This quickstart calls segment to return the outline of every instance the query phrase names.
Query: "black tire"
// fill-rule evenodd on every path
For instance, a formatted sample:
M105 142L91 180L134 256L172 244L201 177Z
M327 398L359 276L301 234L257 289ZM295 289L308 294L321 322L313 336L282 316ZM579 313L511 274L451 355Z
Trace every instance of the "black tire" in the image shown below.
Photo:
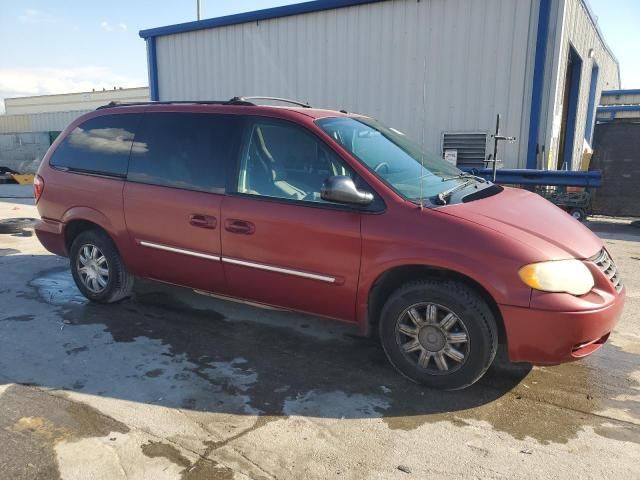
M82 232L74 239L70 251L70 265L72 274L77 287L86 298L92 301L100 303L114 303L130 296L133 288L134 278L127 270L114 243L108 235L101 230L95 229ZM92 246L106 259L99 268L104 269L106 264L108 274L106 280L102 277L104 285L93 282L99 287L98 291L92 290L92 284L81 272L82 263L81 255L86 258L83 254L85 246L89 252Z
M384 350L391 364L405 377L415 382L434 388L452 390L465 388L479 380L490 366L496 354L498 343L496 321L490 308L481 296L473 289L461 282L453 280L426 279L408 283L393 292L383 307L379 324L380 339ZM417 312L424 322L419 327L412 318ZM454 322L447 328L443 328L445 316ZM404 331L410 330L413 325L415 336L405 335ZM434 321L430 325L426 320L430 315ZM447 366L446 370L441 369L443 364ZM410 353L404 349L415 349ZM464 360L459 359L462 353ZM425 313L421 315L422 307Z
M33 227L37 220L33 218L10 218L0 220L0 234L20 233L27 228Z
M587 216L585 210L581 208L574 208L570 209L569 214L574 218L581 222L585 221Z

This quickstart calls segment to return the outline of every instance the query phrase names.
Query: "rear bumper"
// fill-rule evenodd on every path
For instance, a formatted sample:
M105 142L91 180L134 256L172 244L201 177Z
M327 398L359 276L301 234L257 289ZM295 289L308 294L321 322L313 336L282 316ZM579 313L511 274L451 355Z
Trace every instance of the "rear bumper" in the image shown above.
M49 251L57 255L68 256L64 236L64 224L54 220L43 218L35 225L34 229L37 237L41 244Z
M578 360L598 350L606 341L621 313L624 302L625 292L623 289L620 294L609 296L605 306L589 310L571 311L558 311L500 305L506 331L509 357L512 362L527 362L540 365L556 364Z

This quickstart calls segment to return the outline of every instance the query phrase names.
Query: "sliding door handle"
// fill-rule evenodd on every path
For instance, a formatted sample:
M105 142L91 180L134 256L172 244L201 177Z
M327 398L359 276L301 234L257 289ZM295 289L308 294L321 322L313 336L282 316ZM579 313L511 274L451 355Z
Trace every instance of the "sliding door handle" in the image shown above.
M189 221L190 225L201 228L211 229L215 229L217 225L217 221L215 217L210 216L201 214L192 214Z
M252 235L255 231L255 225L252 223L247 221L234 219L227 219L225 222L225 229L232 233L239 234Z

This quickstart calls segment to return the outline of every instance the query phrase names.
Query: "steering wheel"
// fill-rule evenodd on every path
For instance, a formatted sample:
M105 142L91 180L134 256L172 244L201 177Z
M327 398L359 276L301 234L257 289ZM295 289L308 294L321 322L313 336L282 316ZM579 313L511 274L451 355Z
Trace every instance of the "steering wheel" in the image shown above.
M373 168L374 172L378 173L382 168L386 168L388 174L390 170L390 168L389 164L385 161L379 163Z

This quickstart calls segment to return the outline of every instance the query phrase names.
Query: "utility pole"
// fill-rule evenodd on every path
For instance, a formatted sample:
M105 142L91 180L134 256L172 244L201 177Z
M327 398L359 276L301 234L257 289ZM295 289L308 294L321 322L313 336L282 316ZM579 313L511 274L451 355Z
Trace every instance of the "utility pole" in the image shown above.
M201 0L197 0L197 20L201 20Z

